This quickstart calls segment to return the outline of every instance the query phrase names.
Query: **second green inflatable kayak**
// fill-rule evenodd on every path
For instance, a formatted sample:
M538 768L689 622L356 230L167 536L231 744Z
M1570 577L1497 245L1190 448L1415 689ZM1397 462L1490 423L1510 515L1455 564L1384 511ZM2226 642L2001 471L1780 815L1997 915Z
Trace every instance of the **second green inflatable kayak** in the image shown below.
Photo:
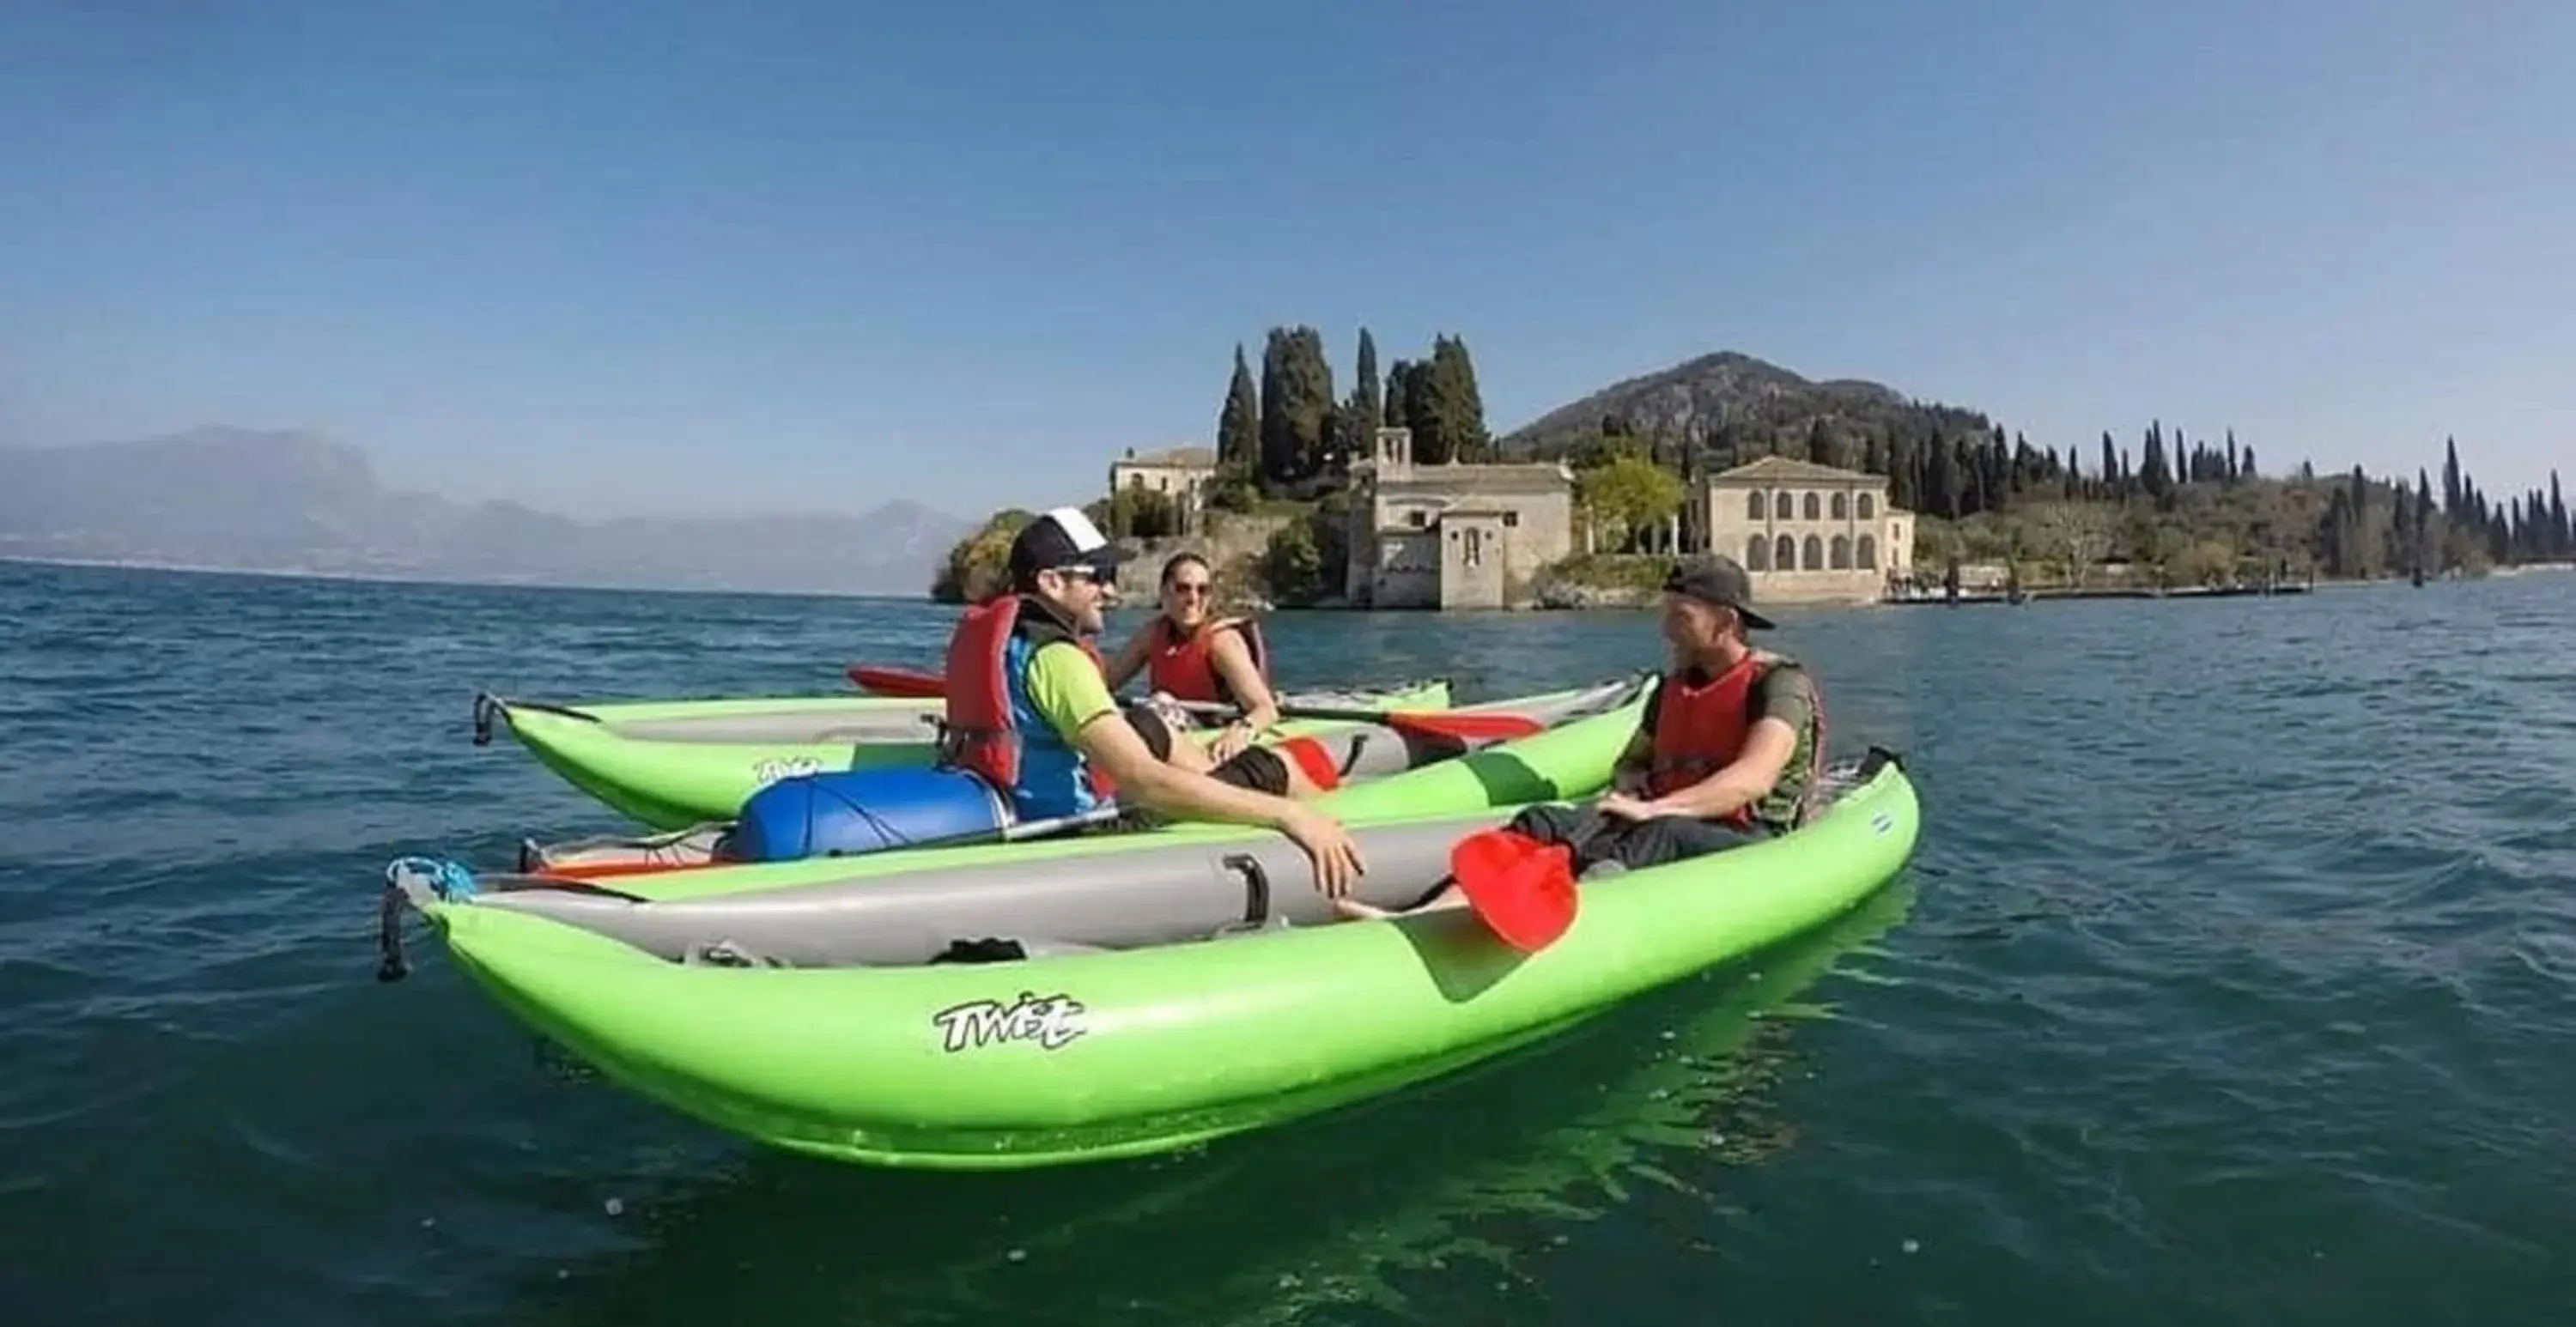
M893 697L848 696L556 704L510 699L482 692L474 701L474 741L486 745L500 725L556 774L619 812L656 829L675 830L732 817L751 794L779 779L797 775L931 762L940 700ZM1282 692L1282 705L1356 709L1445 709L1451 704L1449 683L1442 679L1376 689ZM1279 725L1278 733L1290 736L1329 729L1329 722L1297 721Z

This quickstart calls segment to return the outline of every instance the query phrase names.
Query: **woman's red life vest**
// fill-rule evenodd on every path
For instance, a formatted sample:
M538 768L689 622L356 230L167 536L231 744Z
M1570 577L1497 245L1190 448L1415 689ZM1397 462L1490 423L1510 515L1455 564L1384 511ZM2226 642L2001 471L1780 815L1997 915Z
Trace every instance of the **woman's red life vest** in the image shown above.
M1704 780L1740 757L1755 716L1752 712L1755 686L1775 667L1787 661L1755 651L1705 683L1691 684L1687 670L1666 674L1658 702L1652 761L1646 784L1649 797L1663 797ZM1809 780L1801 792L1802 823L1815 790L1814 769L1823 760L1824 714L1820 695L1815 700ZM1740 829L1751 826L1752 803L1720 818L1722 822Z
M1151 623L1148 656L1148 680L1152 689L1189 702L1240 704L1214 665L1212 647L1219 633L1229 629L1241 631L1256 668L1266 684L1269 678L1267 653L1256 622L1241 618L1212 620L1184 638L1167 617L1158 614Z
M1048 643L1050 638L1074 641L1105 675L1105 666L1096 645L1064 629L1043 611L1023 618L1021 595L1008 592L967 609L951 636L943 666L945 717L938 746L942 761L978 775L1004 791L1018 786L1023 738L1014 717L1007 661L1009 643L1015 634L1028 636L1036 643ZM1085 771L1097 796L1111 797L1115 784L1104 771L1086 762Z

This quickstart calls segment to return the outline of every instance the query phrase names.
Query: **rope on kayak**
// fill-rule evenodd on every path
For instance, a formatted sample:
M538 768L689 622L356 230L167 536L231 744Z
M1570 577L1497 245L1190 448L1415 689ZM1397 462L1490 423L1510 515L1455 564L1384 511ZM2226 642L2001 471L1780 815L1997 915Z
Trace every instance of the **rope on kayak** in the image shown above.
M515 709L552 714L596 724L602 721L595 715L567 706L531 701L509 702L488 692L477 691L473 705L473 745L487 746L492 738L494 718Z
M469 898L478 892L473 874L459 862L408 856L389 863L381 901L379 935L380 963L376 976L381 983L404 980L410 970L403 946L402 919L405 908L419 909L431 901Z

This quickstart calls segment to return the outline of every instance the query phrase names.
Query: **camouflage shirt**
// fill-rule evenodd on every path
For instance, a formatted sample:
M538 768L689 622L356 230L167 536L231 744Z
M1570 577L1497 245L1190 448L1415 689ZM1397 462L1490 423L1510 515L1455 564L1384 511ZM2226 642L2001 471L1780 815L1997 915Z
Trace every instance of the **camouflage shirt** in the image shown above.
M1765 652L1759 655L1775 664L1753 686L1750 701L1753 722L1768 718L1779 719L1795 733L1795 745L1771 791L1755 801L1749 809L1752 819L1768 833L1781 834L1797 827L1801 801L1817 776L1816 723L1819 702L1814 681L1803 666L1794 660ZM1638 742L1650 748L1662 698L1660 687L1648 701L1641 723ZM1694 667L1687 676L1694 685L1710 680L1705 672Z

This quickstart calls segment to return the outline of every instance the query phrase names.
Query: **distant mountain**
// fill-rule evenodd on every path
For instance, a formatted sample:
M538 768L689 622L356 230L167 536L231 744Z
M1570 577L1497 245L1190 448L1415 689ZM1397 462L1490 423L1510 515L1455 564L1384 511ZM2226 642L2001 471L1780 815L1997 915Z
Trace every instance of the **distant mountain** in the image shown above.
M1919 437L1936 433L1947 436L1991 429L1993 423L1980 412L1915 401L1882 384L1856 380L1813 381L1761 359L1730 351L1705 355L1653 373L1621 381L1546 414L1497 441L1504 456L1553 458L1615 420L1634 436L1696 441L1727 459L1744 460L1781 451L1804 459L1808 436L1821 421L1844 462L1858 461L1871 435Z
M903 500L850 516L805 515L731 518L631 518L587 523L509 502L468 503L383 487L365 453L347 444L302 433L210 428L144 441L46 449L0 448L0 555L239 569L636 588L758 590L919 595L948 548L972 524Z

